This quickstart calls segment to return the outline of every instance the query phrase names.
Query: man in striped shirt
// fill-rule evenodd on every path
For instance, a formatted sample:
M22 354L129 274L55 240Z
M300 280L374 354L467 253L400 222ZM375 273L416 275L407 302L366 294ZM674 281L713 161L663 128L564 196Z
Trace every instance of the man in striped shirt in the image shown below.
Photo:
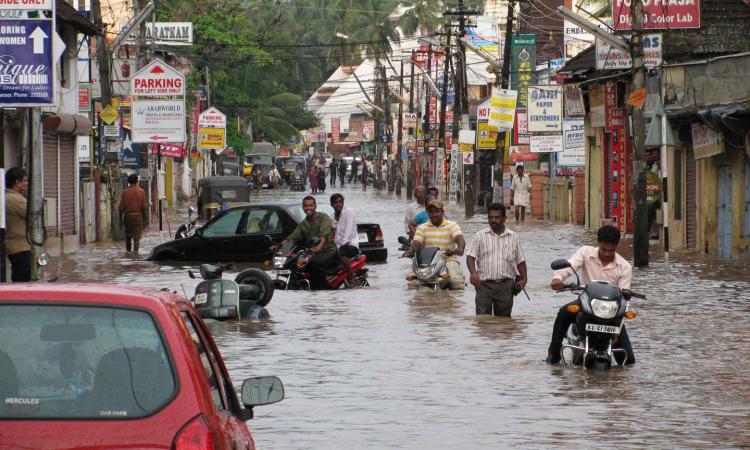
M510 317L513 305L513 288L516 274L521 274L518 283L520 288L525 287L527 280L527 270L525 260L517 234L505 226L506 216L506 207L500 203L493 203L488 206L488 218L489 226L477 232L467 250L467 266L470 273L470 283L476 287L476 295L475 299L477 315L490 314L501 316Z
M413 250L422 246L429 247L438 247L442 250L451 250L453 255L446 257L446 265L452 289L463 289L465 284L465 277L459 263L458 257L464 254L465 242L462 232L458 224L444 218L444 211L442 202L436 198L428 202L427 209L430 220L416 228L412 243Z

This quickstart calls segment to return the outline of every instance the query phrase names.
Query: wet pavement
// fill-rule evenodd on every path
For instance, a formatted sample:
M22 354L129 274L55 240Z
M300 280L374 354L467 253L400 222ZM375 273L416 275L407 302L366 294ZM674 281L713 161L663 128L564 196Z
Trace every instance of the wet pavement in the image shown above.
M512 318L475 317L472 286L461 292L408 291L404 277L410 269L410 260L398 258L396 238L403 233L402 212L408 201L390 195L348 186L340 190L361 221L380 222L390 254L387 264L371 265L371 288L325 292L276 292L270 305L271 321L220 324L213 329L235 384L250 376L279 375L286 386L286 399L278 404L256 408L256 418L248 422L259 449L388 448L750 448L750 276L745 265L726 263L687 254L672 254L671 270L666 273L662 255L652 252L652 267L634 271L633 289L650 297L632 302L639 316L628 324L638 364L601 374L543 363L556 310L573 297L549 291L551 259L570 256L579 245L594 243L594 234L576 226L531 222L509 226L520 234L529 269L528 299L516 296ZM197 283L185 273L195 265L174 266L160 265L126 255L123 242L87 246L74 255L53 260L47 276L56 274L61 281L111 282L165 287L190 294ZM465 222L461 207L449 206L446 214L460 223L468 239L485 223L484 215ZM142 256L177 228L178 215L170 215L170 233L149 232L142 244ZM301 200L303 193L260 192L262 200ZM317 196L319 202L328 201L329 192ZM628 241L620 249L629 258Z

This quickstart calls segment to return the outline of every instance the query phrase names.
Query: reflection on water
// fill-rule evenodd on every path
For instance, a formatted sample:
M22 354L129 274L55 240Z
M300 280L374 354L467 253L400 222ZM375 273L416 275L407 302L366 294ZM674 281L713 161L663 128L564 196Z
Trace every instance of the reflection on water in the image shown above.
M474 288L452 292L407 289L404 277L410 270L410 260L398 258L396 238L403 233L402 211L406 203L376 192L347 188L342 191L360 221L376 221L382 226L390 254L388 264L371 266L371 288L334 292L276 292L268 307L273 319L257 322L215 324L211 326L236 384L250 376L277 375L285 382L287 397L282 403L256 409L256 419L248 422L260 449L386 448L748 448L750 444L750 311L750 277L745 266L675 253L669 274L663 266L663 254L652 252L653 266L635 271L633 289L648 294L648 300L633 300L638 317L628 325L638 364L604 374L543 364L556 310L573 297L549 291L550 260L571 255L578 245L593 243L595 235L576 226L529 223L523 226L508 225L520 234L529 270L528 295L516 297L512 319L474 316ZM125 254L122 242L88 246L73 257L53 259L48 272L56 273L62 281L92 281L164 287L191 295L198 280L189 279L186 272L195 265L159 265L141 260L161 239L152 231L143 240L141 259ZM460 207L448 207L447 216L459 221L468 238L485 224L480 215L467 222ZM284 201L301 201L303 194L284 193ZM179 223L185 218L175 214L169 223ZM224 276L232 277L243 267L235 267ZM628 242L624 242L622 252L628 257ZM319 202L327 202L328 195L318 196ZM274 194L261 192L266 201Z

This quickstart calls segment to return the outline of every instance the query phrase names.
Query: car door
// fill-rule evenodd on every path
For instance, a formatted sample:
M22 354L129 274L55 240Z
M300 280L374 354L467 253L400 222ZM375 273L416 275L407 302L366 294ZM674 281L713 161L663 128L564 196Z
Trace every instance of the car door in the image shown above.
M214 411L217 422L214 427L215 435L218 441L217 448L245 450L254 450L255 446L252 436L244 422L240 417L243 412L225 366L218 350L214 342L201 319L191 310L185 310L180 313L183 320L199 353L203 367L208 378L209 387L213 398Z
M190 255L192 259L197 259L203 261L243 261L243 253L239 247L242 243L246 233L246 221L248 208L233 208L225 212L215 220L205 225L201 230L200 235L197 239L195 255Z
M284 223L279 213L279 208L274 206L252 206L247 217L246 225L247 223L246 234L242 243L242 250L246 261L257 262L261 262L269 258L269 245L266 240L266 236L270 236L274 242L279 242L285 238L284 229Z

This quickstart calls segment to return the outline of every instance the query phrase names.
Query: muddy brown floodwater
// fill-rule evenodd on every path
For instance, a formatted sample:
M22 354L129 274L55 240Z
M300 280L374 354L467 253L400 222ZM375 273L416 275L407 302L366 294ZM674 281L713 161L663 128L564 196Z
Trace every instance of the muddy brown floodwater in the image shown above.
M529 270L528 299L517 296L512 319L474 316L473 287L455 293L407 290L404 277L410 269L410 260L398 258L396 237L403 233L402 214L407 200L350 186L340 190L360 220L381 223L390 255L387 264L371 265L371 288L331 292L276 292L269 307L273 319L260 322L226 323L212 328L235 383L250 376L279 375L286 386L286 398L279 404L256 408L256 418L248 422L259 449L450 448L750 448L750 276L746 266L673 253L671 270L666 273L662 255L653 250L651 267L634 271L633 289L648 295L648 301L633 299L638 316L628 324L638 364L601 374L543 363L556 309L573 297L549 291L550 260L570 256L579 245L593 243L594 235L580 227L533 222L509 226L520 234ZM185 273L196 264L180 266L159 265L125 255L123 242L87 246L73 256L56 258L47 271L65 281L109 282L165 287L190 294L197 283ZM460 207L448 207L447 216L458 221L468 239L486 222L481 214L466 222ZM301 200L302 194L261 192L262 201ZM141 242L144 255L161 240L154 230ZM183 215L170 215L172 233ZM328 200L328 195L317 195L320 202ZM629 258L626 241L621 250Z

